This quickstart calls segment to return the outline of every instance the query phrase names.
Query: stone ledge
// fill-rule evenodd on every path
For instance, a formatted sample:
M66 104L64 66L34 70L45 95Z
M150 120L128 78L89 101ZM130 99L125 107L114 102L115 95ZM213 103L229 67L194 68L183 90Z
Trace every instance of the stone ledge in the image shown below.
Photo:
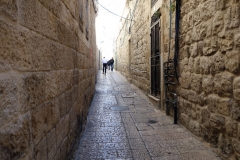
M160 99L149 94L148 93L148 98L149 100L154 106L155 107L159 109L159 105Z

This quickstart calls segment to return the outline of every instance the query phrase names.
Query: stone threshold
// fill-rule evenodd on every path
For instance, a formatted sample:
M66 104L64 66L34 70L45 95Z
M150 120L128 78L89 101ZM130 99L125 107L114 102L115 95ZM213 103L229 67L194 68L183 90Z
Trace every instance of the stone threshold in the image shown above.
M149 94L148 93L148 97L149 101L154 105L154 108L155 106L158 110L159 108L160 103L159 105L160 99Z

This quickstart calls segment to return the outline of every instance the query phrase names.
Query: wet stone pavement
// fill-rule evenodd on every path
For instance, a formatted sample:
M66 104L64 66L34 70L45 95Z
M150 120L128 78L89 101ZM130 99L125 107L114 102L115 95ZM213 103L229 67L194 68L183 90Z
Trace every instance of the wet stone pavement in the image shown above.
M132 160L216 160L220 159L209 149L205 147L203 143L199 141L189 132L184 128L179 125L174 125L172 118L165 115L162 111L158 110L150 104L146 96L136 87L128 82L120 73L115 71L109 72L105 75L99 71L96 87L96 93L90 108L85 130L79 142L79 144L73 156L75 160L90 160L119 159L123 160L127 159Z

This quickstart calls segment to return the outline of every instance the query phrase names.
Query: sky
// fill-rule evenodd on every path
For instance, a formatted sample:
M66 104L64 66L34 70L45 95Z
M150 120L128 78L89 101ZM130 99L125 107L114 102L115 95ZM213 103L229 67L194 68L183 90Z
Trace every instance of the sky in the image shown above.
M119 27L119 23L121 18L109 12L110 11L120 16L122 15L125 6L126 0L99 0L98 9L98 14L96 18L96 29L97 43L98 49L102 51L103 56L104 56L108 59L112 58L113 56L113 52L114 40L117 36ZM105 7L106 9L102 8ZM105 10L108 9L109 11Z

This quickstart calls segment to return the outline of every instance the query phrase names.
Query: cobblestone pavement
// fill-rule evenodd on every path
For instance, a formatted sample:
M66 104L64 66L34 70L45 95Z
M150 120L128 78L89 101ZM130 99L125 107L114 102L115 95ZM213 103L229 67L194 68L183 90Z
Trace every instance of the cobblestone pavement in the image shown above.
M73 159L78 160L108 159L151 160L214 160L220 159L210 150L204 146L201 142L194 138L192 134L182 127L178 125L174 125L172 118L165 115L162 111L155 109L149 102L146 96L136 87L127 82L125 78L118 72L109 72L105 75L99 71L96 87L96 93L90 108L86 127L78 146L78 147L74 154Z

